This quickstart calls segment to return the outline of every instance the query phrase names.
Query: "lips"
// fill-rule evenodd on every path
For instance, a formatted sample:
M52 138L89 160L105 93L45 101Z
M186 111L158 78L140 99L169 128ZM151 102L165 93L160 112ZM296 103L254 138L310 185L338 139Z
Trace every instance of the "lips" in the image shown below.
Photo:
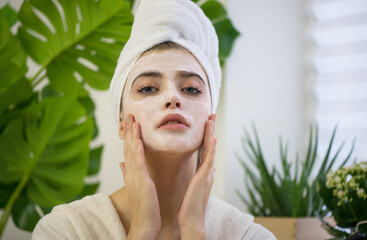
M169 114L163 118L158 125L158 128L170 130L178 130L185 129L189 127L189 125L185 118L182 115L178 114Z

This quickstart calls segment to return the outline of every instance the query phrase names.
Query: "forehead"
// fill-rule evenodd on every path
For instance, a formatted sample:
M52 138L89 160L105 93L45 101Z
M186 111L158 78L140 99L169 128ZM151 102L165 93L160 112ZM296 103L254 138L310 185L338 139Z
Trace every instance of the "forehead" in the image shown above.
M192 72L200 75L207 84L207 77L205 72L201 65L193 55L189 51L182 49L170 49L168 50L151 50L143 54L135 63L129 73L127 80L127 85L131 84L132 80L141 73L145 71L156 71L161 72L164 74L168 74L172 73L176 71L183 71Z

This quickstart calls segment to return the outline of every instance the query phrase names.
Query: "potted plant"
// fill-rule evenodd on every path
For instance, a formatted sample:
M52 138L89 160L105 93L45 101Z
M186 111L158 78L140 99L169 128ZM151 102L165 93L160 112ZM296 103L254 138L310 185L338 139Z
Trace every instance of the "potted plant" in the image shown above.
M94 104L89 95L89 89L104 90L108 89L119 54L129 37L133 19L131 11L132 0L85 0L59 1L25 0L18 13L6 4L0 11L0 169L0 207L3 211L0 220L0 239L10 215L18 228L31 232L42 215L48 213L54 205L71 201L96 192L99 183L84 184L85 178L98 173L103 146L90 147L92 141L99 134L94 114ZM213 23L219 39L219 55L222 66L229 55L234 41L239 34L232 24L222 4L216 0L202 1L200 7ZM32 59L37 65L35 73L28 68L27 60ZM11 29L16 23L20 23L14 34Z
M335 237L334 239L367 239L367 162L362 162L356 163L349 167L342 167L335 171L329 170L327 174L322 176L318 181L318 189L323 201L328 208L319 215L324 216L327 214L332 214L336 222L336 226L333 226L321 218L323 222L323 226L329 233Z
M247 207L250 213L256 216L254 220L268 227L279 239L294 239L294 235L298 239L318 239L329 236L322 232L315 236L306 235L316 231L301 230L300 226L314 225L319 226L320 224L316 218L312 220L303 217L311 217L321 210L323 203L317 191L317 183L333 166L338 157L343 145L341 145L333 156L331 153L336 132L336 127L332 134L327 151L324 156L321 164L316 164L318 160L318 128L311 126L309 132L309 141L307 151L305 156L301 161L298 154L293 162L287 157L288 145L284 146L281 138L280 141L280 157L281 171L274 167L270 170L262 152L259 138L255 127L253 127L254 131L255 141L250 137L247 131L245 131L245 136L242 140L244 150L249 161L246 161L237 154L237 157L244 171L244 181L246 188L246 195L237 190L238 195ZM342 162L341 167L349 160L353 150L354 143L349 153ZM273 218L260 218L264 216L269 217L281 217L274 220ZM290 226L284 227L287 222ZM319 165L318 169L315 168Z

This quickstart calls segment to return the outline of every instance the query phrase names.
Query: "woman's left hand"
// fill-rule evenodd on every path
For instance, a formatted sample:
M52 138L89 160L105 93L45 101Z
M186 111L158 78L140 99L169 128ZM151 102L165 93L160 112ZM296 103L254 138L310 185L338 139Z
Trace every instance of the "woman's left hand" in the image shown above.
M205 125L204 142L201 161L202 161L197 171L191 180L178 213L178 222L180 229L181 239L206 239L205 224L205 213L208 200L214 180L214 174L215 170L214 166L215 154L217 140L214 136L216 114L211 114Z

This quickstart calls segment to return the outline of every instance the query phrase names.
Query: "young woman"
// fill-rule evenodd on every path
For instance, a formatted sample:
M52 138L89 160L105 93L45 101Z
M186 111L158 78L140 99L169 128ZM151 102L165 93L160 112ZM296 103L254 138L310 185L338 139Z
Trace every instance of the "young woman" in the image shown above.
M50 214L41 219L34 232L33 239L266 239L276 239L269 231L257 224L253 223L253 217L240 211L220 200L210 195L215 173L214 163L217 140L214 136L215 114L220 82L220 71L217 54L217 42L214 29L208 20L198 7L189 0L141 0L136 13L131 37L121 54L111 86L111 90L118 117L118 131L120 138L124 140L124 162L120 164L126 185L109 196L97 194L69 204L56 207ZM196 36L197 34L208 41L214 42L215 49L205 48L208 44ZM203 22L201 27L188 25L186 21ZM160 15L155 22L153 9L160 9ZM148 13L153 16L149 22L145 19ZM201 33L203 29L207 31L207 35ZM173 18L178 16L183 18L178 20ZM193 35L191 27L196 28Z

